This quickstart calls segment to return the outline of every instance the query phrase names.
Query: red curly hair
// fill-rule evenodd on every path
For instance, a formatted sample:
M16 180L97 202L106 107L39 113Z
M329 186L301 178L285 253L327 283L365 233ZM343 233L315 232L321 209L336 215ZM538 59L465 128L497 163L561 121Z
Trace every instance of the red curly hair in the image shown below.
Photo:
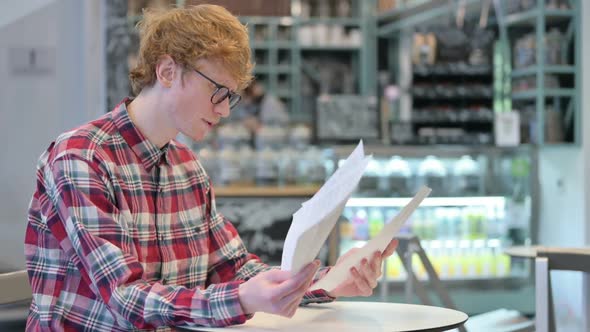
M143 18L136 26L139 32L140 40L140 46L137 65L130 72L129 77L134 93L139 94L143 88L152 86L156 80L155 68L158 62L163 55L169 55L178 63L187 68L192 67L197 60L204 59L219 61L235 80L238 84L238 90L244 89L252 81L252 72L251 53L247 28L233 15L223 7L215 5L199 5L183 8L157 9L144 9Z

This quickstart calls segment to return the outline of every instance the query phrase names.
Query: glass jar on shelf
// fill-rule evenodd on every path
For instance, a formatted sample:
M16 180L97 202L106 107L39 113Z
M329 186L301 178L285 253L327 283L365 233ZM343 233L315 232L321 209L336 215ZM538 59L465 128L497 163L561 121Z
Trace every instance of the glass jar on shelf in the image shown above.
M273 151L270 147L267 147L256 153L256 184L260 186L272 186L277 185L278 181L278 172L277 153Z
M211 181L215 184L220 183L220 165L218 159L218 153L214 150L205 146L204 148L200 149L198 153L198 160L203 168L204 168Z
M385 169L385 174L387 181L386 185L388 193L393 196L404 197L410 197L412 194L412 187L413 189L412 178L413 174L408 162L399 156L393 156L387 163Z
M240 167L240 178L237 182L240 184L251 185L255 183L256 167L256 159L255 154L251 147L247 145L244 145L239 148L238 153L238 159Z
M436 157L432 155L429 155L420 163L416 180L418 188L424 185L432 188L432 196L446 196L448 192L446 180L447 176L447 170L441 161Z
M286 145L287 132L282 128L277 126L267 125L262 125L258 130L256 134L255 141L255 145L257 150L261 150L267 148L271 148L276 150L281 149Z
M326 171L321 151L316 147L310 146L305 153L305 157L308 162L307 175L309 179L308 181L310 184L319 185L323 184L326 179Z
M278 165L279 178L278 181L279 185L295 185L297 180L298 153L298 151L292 148L288 147L283 149L279 152L281 157L279 158Z
M293 127L290 132L289 137L290 144L294 149L302 150L306 148L310 145L311 141L311 129L307 126L302 124L298 124Z
M476 161L475 162L471 156L465 155L453 164L453 193L456 195L469 195L473 196L481 194L481 174L479 166Z
M227 123L220 127L217 132L217 140L219 145L222 149L226 147L234 147L238 148L244 145L250 145L251 135L247 128L241 124L237 123Z
M219 178L220 184L225 185L229 185L236 184L240 178L240 162L238 154L236 148L232 146L225 146L219 153Z
M369 195L381 195L386 191L384 187L386 184L386 179L384 175L384 172L381 161L373 157L369 162L362 178L359 183L359 190L364 196Z

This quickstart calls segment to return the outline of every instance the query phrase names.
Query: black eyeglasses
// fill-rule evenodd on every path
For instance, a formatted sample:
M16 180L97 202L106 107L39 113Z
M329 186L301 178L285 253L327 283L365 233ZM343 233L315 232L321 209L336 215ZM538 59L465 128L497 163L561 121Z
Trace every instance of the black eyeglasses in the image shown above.
M196 69L194 69L196 72L209 81L214 84L216 88L211 97L211 104L218 104L222 102L227 98L229 98L229 105L230 109L234 108L241 100L241 96L237 93L233 92L227 87L216 82L212 79L207 76L200 71Z

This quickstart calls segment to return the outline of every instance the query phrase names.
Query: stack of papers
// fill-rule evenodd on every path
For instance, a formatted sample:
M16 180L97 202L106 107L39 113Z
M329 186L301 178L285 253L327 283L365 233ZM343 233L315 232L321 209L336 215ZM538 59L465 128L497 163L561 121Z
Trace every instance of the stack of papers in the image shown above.
M361 178L363 173L372 157L365 156L362 140L352 153L311 199L303 203L301 208L294 213L292 222L283 247L281 270L291 271L295 274L316 258L320 250L341 214L344 207Z
M365 155L362 140L344 163L328 180L311 199L303 203L301 208L293 214L293 220L284 243L281 267L282 270L290 271L295 274L318 256L319 252L339 218L348 200L361 178L363 173L372 157ZM387 246L398 232L403 224L411 215L419 205L430 193L431 189L423 186L416 195L393 220L389 221L378 235L369 241L361 248L341 261L335 266L320 280L313 285L311 289L323 289L331 291L350 276L350 267L359 266L362 258L370 258L375 251L384 251Z

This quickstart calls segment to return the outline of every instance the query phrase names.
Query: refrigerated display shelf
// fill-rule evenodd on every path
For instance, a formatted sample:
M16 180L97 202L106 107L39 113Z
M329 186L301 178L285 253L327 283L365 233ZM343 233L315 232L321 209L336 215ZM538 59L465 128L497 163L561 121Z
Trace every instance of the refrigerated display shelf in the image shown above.
M422 207L443 207L447 206L458 207L481 206L492 207L503 207L506 203L506 198L499 196L474 196L472 197L428 197L419 205ZM381 198L373 197L369 198L359 197L353 197L347 202L346 207L403 207L409 202L411 198Z

